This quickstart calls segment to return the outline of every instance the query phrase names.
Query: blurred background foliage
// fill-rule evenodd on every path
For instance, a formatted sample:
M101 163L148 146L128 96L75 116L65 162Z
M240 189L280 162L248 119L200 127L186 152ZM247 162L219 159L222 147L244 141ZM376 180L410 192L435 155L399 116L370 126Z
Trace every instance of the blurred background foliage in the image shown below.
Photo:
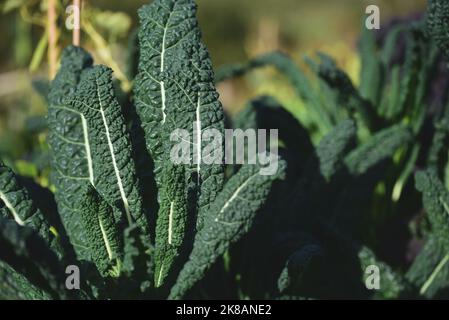
M366 7L371 4L379 5L381 12L381 26L387 26L392 20L413 17L424 11L426 0L209 0L198 0L199 9L198 13L204 40L209 49L215 67L237 62L243 62L259 54L279 50L286 52L300 65L304 65L303 56L313 56L316 51L325 52L336 60L339 66L348 73L357 85L360 63L356 48ZM2 0L0 7L1 18L0 27L3 39L0 44L0 157L22 174L33 177L41 184L48 185L48 180L45 132L46 95L49 80L54 72L49 66L47 12L49 0ZM132 84L127 76L128 48L138 22L137 9L149 1L141 0L83 0L81 45L93 54L96 62L106 64L114 69L114 74L124 90L130 90ZM241 109L249 98L265 94L275 97L300 120L307 123L307 112L286 79L270 68L264 68L242 78L222 82L218 87L222 101L227 111L232 114ZM68 0L54 0L56 7L57 44L54 48L57 55L72 39L71 31L66 29L67 7L73 2Z

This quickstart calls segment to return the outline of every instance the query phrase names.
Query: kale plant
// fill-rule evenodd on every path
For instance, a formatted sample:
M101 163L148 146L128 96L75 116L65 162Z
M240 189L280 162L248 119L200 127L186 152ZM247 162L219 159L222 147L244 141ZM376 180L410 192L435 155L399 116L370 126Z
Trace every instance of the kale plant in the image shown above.
M170 133L177 128L191 130L195 120L205 128L213 128L220 132L224 130L223 110L213 83L214 76L207 50L201 42L195 3L189 0L161 0L140 8L139 55L138 73L135 80L132 110L124 111L117 99L110 68L100 65L94 66L91 56L81 48L71 46L64 50L59 71L51 85L47 120L49 132L48 140L51 150L52 181L54 186L58 213L38 208L12 171L1 164L2 260L2 298L181 298L198 282L228 248L250 228L256 212L264 205L274 182L284 176L285 164L281 159L276 175L261 176L259 165L243 165L233 176L225 176L224 164L198 165L190 166L172 163L170 159ZM70 291L65 288L64 271L69 264L81 267L81 290ZM46 214L53 216L58 226L52 224Z
M202 42L193 0L157 0L139 9L140 27L132 47L130 74L135 74L131 98L114 86L112 69L93 63L92 57L82 48L70 46L63 51L59 72L50 87L47 122L51 161L52 192L27 182L0 162L0 298L7 299L179 299L185 298L280 299L329 298L387 299L408 298L447 298L449 290L448 220L449 204L448 179L449 101L437 91L449 84L434 85L448 74L441 66L448 44L445 25L449 18L446 1L430 1L427 19L397 23L381 38L365 30L358 45L362 64L359 86L325 53L317 53L317 59L305 58L312 75L308 76L291 58L280 52L268 53L241 64L224 67L214 74L207 49ZM183 129L201 145L201 132L207 128L223 134L225 129L279 129L276 146L280 149L279 166L275 175L260 175L260 164L226 165L208 163L192 148L187 155L200 161L190 164L175 164L171 158L172 145L171 136L176 129ZM312 119L306 126L273 97L263 96L252 99L237 115L230 117L223 110L214 84L264 66L273 66L288 78ZM68 290L66 268L74 265L80 269L80 290ZM422 243L424 248L409 261L398 256L412 240ZM369 290L367 272L374 266L381 273L377 290ZM397 238L384 237L384 231L399 230ZM226 146L221 142L218 147L223 152Z

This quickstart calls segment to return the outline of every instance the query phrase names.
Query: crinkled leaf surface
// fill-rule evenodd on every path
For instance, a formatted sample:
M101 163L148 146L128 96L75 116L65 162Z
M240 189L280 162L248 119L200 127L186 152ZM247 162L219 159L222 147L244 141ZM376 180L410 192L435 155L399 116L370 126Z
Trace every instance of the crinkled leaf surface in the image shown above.
M161 286L171 269L176 259L179 255L179 252L186 236L186 229L188 209L186 198L187 196L183 171L184 167L181 165L174 165L169 162L164 169L163 184L161 192L162 205L159 210L156 231L155 258L155 283L156 287Z
M79 111L75 110L64 100L73 95L80 78L82 70L92 65L92 57L81 48L70 46L63 50L60 69L51 85L47 120L49 130L48 141L51 151L52 181L56 188L56 200L61 218L77 254L81 258L89 259L88 246L81 221L80 216L82 208L80 207L81 187L86 181L93 181L92 160L87 130L87 121Z
M163 163L168 160L171 145L170 136L175 129L182 129L189 133L191 148L189 154L191 162L186 171L187 184L197 190L199 216L198 228L202 225L203 217L208 213L208 207L222 188L225 170L221 164L206 164L203 160L202 146L204 137L202 135L204 129L214 129L223 132L223 113L214 84L214 74L206 47L201 42L200 30L196 18L196 4L191 0L157 0L149 5L142 7L139 11L141 26L139 34L140 52L138 74L135 81L135 94L136 108L141 120L146 136L147 147L155 163L156 182L161 185Z
M76 91L76 96L68 99L72 109L80 113L86 120L86 128L88 135L92 164L93 184L104 199L114 208L119 209L113 211L121 213L115 215L117 220L125 218L130 226L134 221L149 234L148 216L143 207L140 186L135 170L135 166L132 156L131 143L120 107L114 95L112 80L112 70L104 66L95 66L84 71Z
M109 205L97 192L92 185L87 184L84 190L82 202L83 210L81 215L87 238L89 242L92 257L100 273L104 276L112 275L112 269L121 257L121 247L119 230L113 214L113 209Z
M36 207L30 197L28 192L18 181L13 171L0 161L0 206L2 209L0 215L6 218L13 220L20 226L27 226L35 230L57 253L62 254L60 245L57 237L55 233L51 231L51 226L46 220L39 208Z
M261 167L257 165L244 165L237 174L230 178L222 191L211 206L211 213L207 218L202 229L196 235L192 251L188 260L181 271L175 284L172 288L169 298L176 299L181 298L196 282L202 278L204 274L212 265L229 247L233 243L237 241L248 231L251 226L256 213L263 205L271 189L273 182L283 176L285 172L285 162L279 160L278 164L279 166L276 173L272 175L261 175L259 171Z

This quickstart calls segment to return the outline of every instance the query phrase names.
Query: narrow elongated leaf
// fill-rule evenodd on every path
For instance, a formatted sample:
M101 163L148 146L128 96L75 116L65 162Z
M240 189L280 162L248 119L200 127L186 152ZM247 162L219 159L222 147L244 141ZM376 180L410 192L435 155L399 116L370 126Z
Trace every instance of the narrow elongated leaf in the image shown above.
M243 75L248 72L254 69L267 66L272 66L288 78L299 97L310 107L310 111L314 116L317 124L325 132L329 130L332 126L332 122L326 110L325 106L322 105L313 87L301 69L297 66L293 60L286 55L280 52L271 52L273 53L264 54L254 58L245 64L232 65L223 67L217 71L217 75L214 81L219 82L231 78Z
M429 221L431 225L431 232L424 247L414 262L407 274L408 279L420 288L420 294L429 297L434 297L442 290L446 287L449 282L449 256L448 252L449 246L449 193L438 177L435 167L424 171L420 171L415 175L416 187L422 193L424 206Z
M436 299L439 292L444 290L449 284L449 255L447 247L443 246L437 237L433 235L431 235L423 248L408 271L406 277L418 288L421 295L430 298L435 297Z
M175 129L187 130L193 146L190 151L190 169L186 170L187 186L193 182L198 192L199 221L198 225L200 229L204 217L208 211L208 207L223 186L224 168L221 164L206 165L202 157L202 133L205 128L216 130L222 134L224 126L222 108L213 82L214 76L207 49L201 42L200 30L196 18L196 6L193 0L157 0L149 5L142 7L139 11L141 26L139 34L140 52L138 75L135 81L135 94L136 108L146 135L147 146L155 164L156 181L160 187L162 179L162 170L164 162L169 160L169 149L171 148L170 135Z
M435 129L432 140L430 148L428 154L427 162L428 166L436 169L438 173L442 173L442 171L447 162L448 155L447 151L449 144L449 104L446 104L441 119L438 119L434 125Z
M432 226L432 230L436 237L445 248L449 249L449 193L443 184L439 179L435 170L433 169L427 169L429 170L419 172L415 175L416 189L422 193L424 206L426 210L428 218Z
M36 231L46 242L50 246L59 254L62 254L59 242L55 231L52 232L50 224L45 219L41 211L35 206L26 189L20 184L12 170L6 166L0 161L0 207L3 207L0 213L1 216L13 220L20 226L28 226Z
M175 260L178 256L185 237L188 210L186 198L186 190L183 172L185 168L181 165L176 166L170 163L164 168L163 187L161 193L162 205L159 211L156 230L155 264L155 286L160 287L169 273Z
M320 173L328 180L335 174L342 164L344 157L349 146L355 141L356 135L356 126L354 120L346 120L340 124L320 141L316 151L320 164Z
M327 84L329 88L335 92L337 101L337 105L345 107L352 113L357 112L360 116L362 120L368 128L372 128L378 120L374 109L370 102L362 97L354 86L350 78L345 72L338 68L334 60L330 57L322 53L319 53L319 57L321 62L316 71L319 78L323 80Z
M81 114L86 120L86 129L88 133L92 166L93 179L92 183L104 199L114 208L119 209L113 211L118 213L115 218L119 221L125 217L130 225L134 221L149 234L148 216L143 208L138 179L135 172L135 166L132 156L131 143L120 107L114 95L112 80L112 70L104 66L96 66L84 71L76 91L76 97L70 97L71 108Z
M283 177L285 170L285 162L279 160L277 173L273 175L261 175L259 171L261 167L256 165L245 165L228 181L223 189L210 208L212 214L208 216L203 228L197 233L189 259L181 271L175 284L172 288L170 293L169 298L174 299L179 299L196 283L213 264L229 247L233 243L237 241L248 231L251 226L256 213L263 205L271 189L273 182L278 179Z
M286 76L290 80L300 97L309 102L313 103L316 98L313 94L313 89L304 73L302 72L291 58L282 52L273 52L265 54L256 57L244 64L225 66L217 71L216 82L224 81L225 80L236 77L241 76L254 69L267 66L273 66Z
M24 276L17 272L4 262L0 261L0 300L34 300L47 300L52 298L50 294L40 289L27 280Z
M346 157L345 162L351 174L360 175L366 172L367 170L383 160L391 158L398 149L408 143L412 138L411 130L401 125L397 125L381 131L372 136L369 140L353 151Z
M403 24L398 24L391 29L386 36L380 53L380 57L384 68L390 67L395 61L391 61L396 57L394 55L397 50L397 44L400 39L399 37L406 28ZM365 28L364 29L364 33L369 35L375 41L374 34ZM362 63L367 63L369 62L364 60ZM375 42L373 47L375 51L376 50L375 46Z
M49 129L48 141L51 151L52 181L56 188L56 200L61 218L78 257L88 259L88 246L80 217L81 186L87 181L93 181L92 161L87 130L87 123L82 114L63 101L69 96L73 95L80 78L82 70L92 65L92 59L88 53L81 48L70 46L62 52L61 66L51 85L49 96L48 116L47 120Z
M34 285L47 293L53 298L65 298L68 294L65 289L65 283L61 266L59 265L58 258L45 242L35 231L28 227L23 227L13 221L8 219L0 218L0 260L5 262L28 279Z
M85 188L82 204L83 208L81 215L84 227L86 231L86 235L90 245L91 255L99 271L103 276L116 275L113 270L121 256L121 248L119 232L113 213L113 209L109 205L97 192L92 185L88 184Z
M373 106L378 106L381 98L383 83L382 81L383 77L383 71L382 64L377 53L378 47L377 49L375 34L363 26L361 38L359 42L359 50L361 58L360 81L360 93L362 97L370 101Z
M429 32L436 42L440 49L446 57L446 60L449 60L449 36L447 32L449 25L449 3L444 0L429 0L428 5L427 24Z
M417 30L412 30L408 31L405 35L406 46L405 59L403 66L401 66L401 75L399 79L399 83L393 86L392 90L396 90L396 92L392 91L392 93L396 96L386 110L386 115L390 120L402 113L406 107L413 104L414 98L418 91L419 78L419 72L423 63L420 48L420 41Z

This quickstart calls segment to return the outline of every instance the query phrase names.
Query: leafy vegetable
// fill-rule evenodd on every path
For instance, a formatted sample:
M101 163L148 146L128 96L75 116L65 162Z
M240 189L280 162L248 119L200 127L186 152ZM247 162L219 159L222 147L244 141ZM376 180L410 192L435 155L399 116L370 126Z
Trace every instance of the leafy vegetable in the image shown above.
M204 273L216 260L221 255L226 251L231 243L237 241L250 228L256 212L263 205L272 186L272 183L277 179L282 177L285 169L285 164L280 161L278 171L276 175L265 176L260 174L260 167L252 165L246 165L241 168L238 173L229 180L210 208L212 214L209 215L205 221L203 229L197 233L189 259L182 269L174 286L171 290L169 298L180 298L202 277Z
M28 226L36 230L45 241L49 245L60 253L61 248L60 246L56 231L49 225L41 211L35 206L26 189L20 185L11 169L7 167L0 161L0 204L1 208L0 215L7 219L14 220L19 226Z
M156 0L140 9L138 37L131 38L129 77L135 76L132 96L114 87L112 70L102 65L93 66L92 57L81 48L70 46L63 50L59 72L49 88L47 122L37 118L29 123L28 130L41 136L47 127L51 162L51 184L48 190L38 185L46 152L16 161L9 158L0 164L0 299L176 299L191 298L288 299L355 298L360 299L447 298L449 283L449 200L448 129L449 106L446 95L438 94L447 84L435 83L448 75L441 70L438 47L446 55L446 3L430 0L427 29L423 20L397 23L383 34L363 31L359 46L362 65L359 81L353 81L331 56L321 53L304 60L312 73L301 69L285 54L278 52L264 54L244 63L221 68L215 77L209 55L201 39L194 0ZM264 130L278 129L278 137L268 143L278 149L280 155L257 149L258 156L268 158L272 162L224 166L225 142L212 140L206 129L223 136L225 125L224 112L214 84L265 66L272 66L289 79L305 110L293 115L291 106L266 95L252 99L240 112L227 118L226 128ZM79 267L80 290L67 290L65 270L69 264ZM171 153L179 139L188 141L188 161L175 162ZM368 290L365 282L373 265L380 271L380 289ZM212 143L220 156L215 164L206 163L203 152ZM87 20L87 33L96 33ZM264 175L268 165L277 169ZM416 189L409 178L415 173Z
M86 232L87 238L90 244L91 255L93 258L100 273L105 276L112 275L114 265L121 256L121 250L120 237L116 222L113 215L113 209L101 197L90 183L84 192L82 205L84 209L81 214L81 218Z
M139 10L139 15L142 27L139 35L140 45L139 72L136 79L135 91L136 107L146 134L147 146L155 164L156 181L161 185L163 163L168 160L171 143L169 138L174 129L184 129L190 132L197 151L191 150L189 159L195 159L195 163L186 171L187 185L193 182L198 192L199 221L197 226L201 227L202 221L208 210L208 206L213 200L223 185L224 173L223 165L206 165L201 157L202 135L203 128L213 129L223 132L223 111L213 84L213 73L207 50L200 40L200 31L195 17L196 7L193 1L170 1L155 1Z
M86 181L93 181L93 172L91 151L87 129L87 122L84 116L69 106L64 100L69 96L74 94L74 90L79 81L82 70L92 65L92 57L81 48L69 47L64 50L61 60L61 66L59 71L52 83L49 95L48 117L47 121L49 129L48 141L51 151L52 179L56 189L56 197L59 213L73 245L80 258L88 258L87 250L88 246L81 221L77 218L82 210L80 206L81 188Z
M330 179L338 170L342 163L343 158L348 148L354 142L356 131L355 122L348 120L343 122L335 128L333 132L322 139L317 149L317 153L320 163L320 172L326 179Z
M89 139L89 145L92 162L92 178L91 182L96 188L109 205L120 210L130 226L134 220L143 230L149 230L147 218L142 207L142 200L139 188L138 178L135 172L135 167L132 157L130 137L126 130L125 123L120 106L113 95L112 76L112 70L104 66L96 66L86 70L82 75L76 91L76 97L68 98L73 109L80 113L86 120L86 128ZM116 219L121 218L117 214Z
M428 12L427 23L429 32L436 41L439 47L447 59L449 56L449 40L447 32L449 12L449 5L447 1L441 0L428 0Z
M26 281L22 279L23 290L34 285L48 293L53 298L61 298L68 297L64 287L64 283L58 259L54 252L50 250L45 242L33 230L28 227L23 227L11 220L0 218L0 245L2 248L0 255L0 259L4 261L11 266L18 272L25 276L27 280L34 284L30 286ZM8 277L18 277L13 273L9 273Z
M156 250L155 255L156 259L155 274L155 283L157 287L161 286L179 255L179 251L184 242L187 228L187 220L188 210L186 198L187 197L183 171L185 167L167 164L164 170L163 188L161 191L162 205L159 210L156 231L157 235L156 240Z
M396 126L382 131L373 136L367 143L349 154L345 161L351 173L358 174L362 174L375 164L387 158L391 158L398 149L398 148L411 140L411 134L408 128L401 126Z

